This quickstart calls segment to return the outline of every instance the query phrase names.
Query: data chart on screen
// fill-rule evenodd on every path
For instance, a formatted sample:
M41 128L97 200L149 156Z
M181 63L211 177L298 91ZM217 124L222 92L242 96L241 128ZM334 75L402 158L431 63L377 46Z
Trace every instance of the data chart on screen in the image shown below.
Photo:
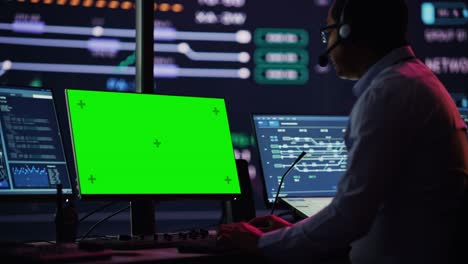
M269 202L274 199L282 176L303 150L307 153L285 178L281 190L281 196L329 196L336 193L336 188L339 177L345 172L347 163L347 151L344 141L344 135L348 118L340 116L318 116L296 115L270 115L254 114L253 119L264 182Z

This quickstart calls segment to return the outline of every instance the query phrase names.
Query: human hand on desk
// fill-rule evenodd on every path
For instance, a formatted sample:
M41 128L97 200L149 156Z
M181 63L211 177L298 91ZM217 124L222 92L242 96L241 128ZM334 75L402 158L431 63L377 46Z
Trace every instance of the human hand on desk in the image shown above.
M270 231L292 225L292 224L281 218L274 215L265 215L267 216L258 217L253 219L248 222L240 222L220 225L218 232L218 238L220 242L250 253L259 254L257 245L258 241L263 234Z
M275 215L270 214L270 215L263 216L254 218L248 222L250 224L256 227L262 231L265 232L269 232L274 230L292 225L293 224Z

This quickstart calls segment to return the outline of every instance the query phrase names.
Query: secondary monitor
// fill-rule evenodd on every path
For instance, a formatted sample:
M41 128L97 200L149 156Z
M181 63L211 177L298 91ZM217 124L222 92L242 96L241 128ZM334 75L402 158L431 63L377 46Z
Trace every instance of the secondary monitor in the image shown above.
M233 197L240 195L240 188L225 102L223 98L213 98L103 91L66 89L66 100L73 147L79 194L83 199L92 199L101 197L122 199L155 198L169 198L196 197L200 198Z
M46 197L53 198L56 193L56 184L62 184L63 194L72 194L72 190L55 109L54 97L51 90L43 88L0 86L0 196L9 197L6 199L24 198L29 199L35 196L40 199Z
M278 197L332 197L336 194L339 178L344 174L347 164L347 150L344 143L344 135L349 117L341 116L298 115L276 114L253 114L252 118L257 146L259 153L261 173L264 185L267 205L271 205L275 199L282 176L303 150L307 153L285 177Z

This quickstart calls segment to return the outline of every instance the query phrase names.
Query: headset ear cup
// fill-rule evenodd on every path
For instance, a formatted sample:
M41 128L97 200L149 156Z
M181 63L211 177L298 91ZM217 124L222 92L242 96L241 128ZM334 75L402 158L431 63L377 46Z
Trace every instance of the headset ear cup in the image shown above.
M342 39L346 39L350 36L351 32L351 29L349 25L348 24L344 24L340 26L339 31L339 35Z

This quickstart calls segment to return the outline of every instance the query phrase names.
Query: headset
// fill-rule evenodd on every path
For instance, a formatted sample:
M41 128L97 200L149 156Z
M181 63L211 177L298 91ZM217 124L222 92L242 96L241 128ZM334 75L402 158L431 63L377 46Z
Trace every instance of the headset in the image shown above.
M339 24L338 23L339 27L338 31L339 37L343 40L348 39L351 33L351 27L348 21L346 20L347 16L345 16L345 15L349 0L346 0L344 4L340 15Z
M322 67L323 67L327 66L328 62L328 54L337 46L344 40L348 39L350 37L351 33L351 27L349 21L347 21L346 11L348 4L349 0L345 0L343 7L341 11L340 16L338 23L338 40L334 43L326 50L319 55L318 60L318 64Z

